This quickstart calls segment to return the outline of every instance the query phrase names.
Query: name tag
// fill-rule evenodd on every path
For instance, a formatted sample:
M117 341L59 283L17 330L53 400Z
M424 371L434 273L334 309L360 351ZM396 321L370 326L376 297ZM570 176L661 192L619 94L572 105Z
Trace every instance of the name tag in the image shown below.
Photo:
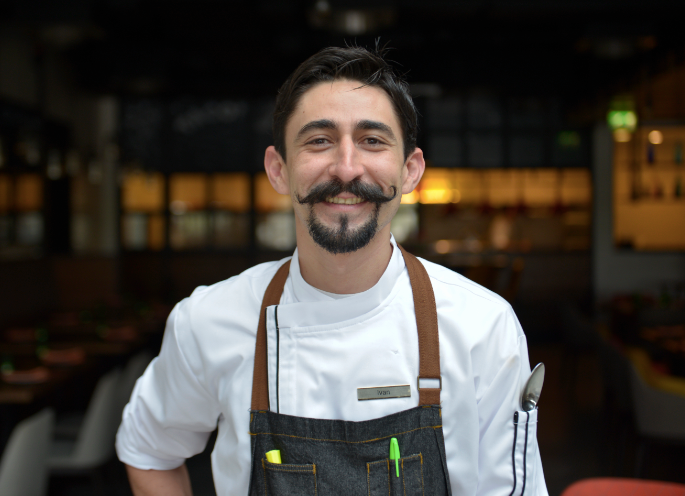
M357 388L358 401L366 400L385 399L392 398L411 397L410 385L394 385L396 386L375 387Z

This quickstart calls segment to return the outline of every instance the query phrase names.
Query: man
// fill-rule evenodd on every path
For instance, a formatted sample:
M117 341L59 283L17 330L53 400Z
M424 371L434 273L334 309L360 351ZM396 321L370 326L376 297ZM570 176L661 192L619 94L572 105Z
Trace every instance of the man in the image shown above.
M127 468L135 495L192 493L183 460L203 450L210 432L219 427L211 462L218 495L271 494L547 494L535 436L538 411L520 412L520 391L530 372L525 337L510 306L498 296L455 273L404 253L389 232L402 195L414 190L426 168L421 150L416 147L417 115L406 86L379 55L360 48L328 48L306 60L280 88L274 118L274 145L265 151L265 170L275 190L292 198L296 222L297 247L292 259L263 264L213 286L200 288L176 306L169 318L161 352L137 384L117 436L117 453ZM281 463L266 454L278 449Z

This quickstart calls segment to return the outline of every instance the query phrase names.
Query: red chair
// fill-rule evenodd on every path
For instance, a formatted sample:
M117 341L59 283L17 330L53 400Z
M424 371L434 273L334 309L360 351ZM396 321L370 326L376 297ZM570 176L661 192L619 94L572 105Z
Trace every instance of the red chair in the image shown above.
M575 482L564 490L561 496L685 496L685 485L676 483L626 478L592 478Z

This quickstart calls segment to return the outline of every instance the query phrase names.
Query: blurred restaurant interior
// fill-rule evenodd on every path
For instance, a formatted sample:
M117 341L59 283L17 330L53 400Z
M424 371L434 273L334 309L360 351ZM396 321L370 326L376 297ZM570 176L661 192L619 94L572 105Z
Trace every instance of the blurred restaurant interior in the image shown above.
M390 46L390 58L407 78L420 115L419 143L429 165L417 190L404 196L391 230L410 252L459 272L506 298L513 305L529 341L531 365L543 360L547 368L538 435L549 493L556 496L573 481L589 477L637 477L685 483L685 38L678 1L572 0L422 0L258 0L240 5L214 0L7 0L0 9L0 480L18 425L51 406L43 494L131 494L112 448L114 431L132 384L160 346L165 319L173 305L196 287L222 281L258 263L287 257L296 246L291 200L273 191L263 171L263 151L271 143L271 116L278 87L298 64L321 48L332 45ZM188 462L196 495L214 494L207 452Z

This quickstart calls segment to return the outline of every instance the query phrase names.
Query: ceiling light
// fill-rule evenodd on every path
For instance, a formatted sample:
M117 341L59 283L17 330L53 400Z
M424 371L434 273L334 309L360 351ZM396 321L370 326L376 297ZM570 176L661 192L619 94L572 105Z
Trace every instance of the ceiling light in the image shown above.
M663 141L663 135L660 131L656 130L652 130L648 135L648 139L650 143L657 145L662 143Z

